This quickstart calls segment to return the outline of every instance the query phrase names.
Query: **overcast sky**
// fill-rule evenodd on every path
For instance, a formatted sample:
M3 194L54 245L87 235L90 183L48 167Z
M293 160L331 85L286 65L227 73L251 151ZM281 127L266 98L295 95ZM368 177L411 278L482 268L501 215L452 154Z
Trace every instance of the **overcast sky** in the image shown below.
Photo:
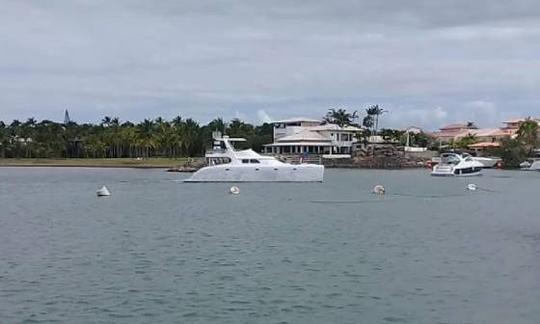
M106 115L137 121L146 118L184 116L206 123L218 115L228 119L239 117L252 122L296 116L321 117L331 106L363 111L368 104L379 104L390 112L382 118L382 127L403 127L414 125L434 129L446 123L473 120L484 126L498 126L504 118L540 115L540 2L536 0L490 0L436 1L423 0L257 1L162 0L158 1L60 0L35 1L0 0L0 120L25 119L29 117L63 120L63 111L67 108L75 121L96 122Z

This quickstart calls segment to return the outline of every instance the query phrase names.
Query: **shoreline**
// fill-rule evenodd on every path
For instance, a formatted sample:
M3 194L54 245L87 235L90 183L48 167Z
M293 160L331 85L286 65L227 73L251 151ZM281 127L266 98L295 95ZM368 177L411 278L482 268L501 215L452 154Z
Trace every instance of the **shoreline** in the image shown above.
M0 159L0 168L5 167L49 167L58 168L62 167L73 168L123 168L146 169L168 169L179 168L183 166L188 162L187 158L177 159L154 158L140 160L132 159ZM197 159L189 159L192 161L197 161Z
M21 167L22 168L43 168L47 167L54 168L122 168L145 169L168 169L171 168L166 166L148 165L135 166L131 165L89 165L91 164L86 165L70 164L1 164L0 168Z

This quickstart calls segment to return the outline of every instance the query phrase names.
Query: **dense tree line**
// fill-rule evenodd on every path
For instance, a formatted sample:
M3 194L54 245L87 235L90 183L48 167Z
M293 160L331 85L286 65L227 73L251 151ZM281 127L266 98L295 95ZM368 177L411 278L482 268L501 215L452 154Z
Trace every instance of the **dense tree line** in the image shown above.
M230 123L226 123L220 118L216 118L206 125L201 126L196 120L177 117L170 121L165 120L160 117L153 120L148 119L136 124L128 121L122 122L117 118L104 117L100 124L79 124L74 122L60 123L48 120L37 121L32 117L23 122L15 120L9 124L0 121L0 157L7 158L77 158L166 157L173 158L178 157L199 156L203 155L207 147L212 144L212 135L213 131L219 131L232 137L243 137L248 140L244 145L260 150L262 145L272 141L272 125L266 124L255 126L234 118Z
M168 121L160 117L153 119L146 119L136 124L128 121L120 122L119 118L106 116L99 124L80 124L73 122L60 123L48 120L37 121L32 117L23 122L15 120L9 124L0 121L0 157L5 158L123 158L146 157L189 157L202 156L207 148L212 145L212 133L218 131L231 137L242 137L248 141L239 144L239 148L252 148L257 151L262 150L262 145L273 142L273 125L266 123L256 126L235 118L227 123L220 117L203 126L191 118L185 119L178 117ZM354 120L358 117L356 112L351 113L341 109L330 109L323 122L339 124L340 126L355 125Z

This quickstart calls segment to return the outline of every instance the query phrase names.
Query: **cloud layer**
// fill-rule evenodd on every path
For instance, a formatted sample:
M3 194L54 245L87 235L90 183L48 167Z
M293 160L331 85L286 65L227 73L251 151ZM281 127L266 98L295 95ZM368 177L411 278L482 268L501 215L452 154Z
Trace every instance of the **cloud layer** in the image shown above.
M271 117L322 116L329 107L342 106L352 110L362 110L369 104L378 103L391 112L383 119L383 126L404 127L412 125L436 129L441 123L470 120L493 127L502 119L514 116L540 115L540 55L540 2L526 0L503 1L338 1L143 1L31 1L3 0L0 20L0 120L32 117L62 120L64 108L78 121L96 121L106 114L134 120L150 117L192 116L204 123L219 115L227 119L241 115L254 123Z

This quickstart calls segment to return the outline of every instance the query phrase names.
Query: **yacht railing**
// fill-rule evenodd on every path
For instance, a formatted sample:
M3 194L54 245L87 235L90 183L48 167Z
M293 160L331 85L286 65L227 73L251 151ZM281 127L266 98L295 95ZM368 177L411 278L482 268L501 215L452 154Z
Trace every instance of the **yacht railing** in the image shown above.
M297 154L293 155L281 154L277 155L273 154L262 154L265 155L272 156L279 160L280 161L285 163L296 164L308 163L309 164L322 164L322 155L316 154L310 154L306 156L299 155Z

